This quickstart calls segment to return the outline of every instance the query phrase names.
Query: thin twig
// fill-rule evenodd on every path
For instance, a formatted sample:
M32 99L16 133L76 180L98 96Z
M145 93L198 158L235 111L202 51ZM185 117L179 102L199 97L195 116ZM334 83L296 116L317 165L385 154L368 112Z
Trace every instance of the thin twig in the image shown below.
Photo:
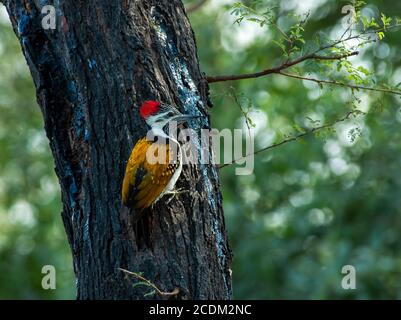
M353 35L352 34L352 28L351 30L352 24L350 24L345 30L343 34L341 35L340 40L342 40L346 34L346 33L350 31L350 35L349 36Z
M337 119L334 121L321 126L315 127L309 130L295 136L289 137L283 140L256 151L252 154L247 154L249 155L234 160L228 163L223 164L217 167L220 169L233 164L239 161L244 160L253 155L253 156L268 150L285 144L289 142L295 141L319 131L333 126L339 123L348 120L352 116L356 116L360 114L366 115L363 111L356 110L352 110L354 111L349 111L346 115L341 118Z
M374 91L388 93L397 95L401 95L401 91L392 90L392 89L379 88L369 87L358 85L354 85L341 82L334 80L324 80L308 77L282 72L278 72L277 74L297 79L315 82L315 83L322 84L334 85L339 86L346 87L354 89L363 90Z
M121 271L127 274L131 275L140 280L144 282L149 286L153 288L159 295L164 296L174 296L178 294L179 293L179 289L177 288L176 288L171 292L166 292L162 291L154 284L150 281L139 274L134 272L132 272L122 268L117 268Z
M348 38L344 39L341 38L331 43L316 50L314 53L317 53L327 49L332 48L340 44L359 38L364 35L371 34L377 34L377 33L382 31L386 31L397 28L401 26L401 24L396 24L385 28L381 28L373 30L368 29L354 36L350 35Z
M279 32L284 38L287 42L292 43L292 41L290 37L273 21L270 21L271 25L276 28Z
M252 140L251 134L251 130L250 119L247 112L246 112L242 106L241 102L238 98L237 94L235 92L233 87L232 95L235 102L239 108L245 119L245 121L247 128L249 139Z
M210 0L199 0L199 1L192 3L191 3L186 7L186 11L189 15L190 14L198 10L199 9L209 1Z
M319 55L314 53L306 55L294 60L286 62L279 66L270 69L266 69L259 72L239 75L217 76L209 76L206 78L209 83L240 80L247 79L256 78L268 75L269 74L279 73L283 70L300 63L307 60L339 60L360 54L357 50L352 52L333 56L327 56Z

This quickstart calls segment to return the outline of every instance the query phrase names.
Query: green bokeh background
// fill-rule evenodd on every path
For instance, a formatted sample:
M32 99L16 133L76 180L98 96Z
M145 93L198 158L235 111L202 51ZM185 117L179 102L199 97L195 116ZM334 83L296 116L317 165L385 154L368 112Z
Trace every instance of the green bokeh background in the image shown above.
M364 119L351 120L336 126L336 133L320 138L312 137L274 149L256 156L254 175L236 176L234 167L223 168L221 173L226 221L234 256L232 268L234 299L401 299L401 293L401 208L401 118L400 97L361 92L357 96L362 100L359 106L362 110L381 109ZM71 299L75 297L74 278L70 253L60 215L60 193L48 144L43 128L43 122L28 69L3 7L0 4L0 299ZM350 90L336 88L326 89L296 80L273 75L255 80L211 85L211 96L215 106L211 111L213 128L243 128L241 112L230 97L231 92L245 95L254 108L250 115L256 124L256 148L264 147L284 135L293 133L292 124L308 125L307 117L329 122L349 111ZM224 6L234 1L211 0L203 8L190 16L197 40L201 69L208 74L232 74L248 72L280 64L282 59L279 49L272 42L275 31L248 23L237 27ZM401 31L390 33L379 43L367 47L352 61L375 71L377 83L401 83ZM330 34L341 31L341 8L348 2L340 1L310 0L265 1L267 6L277 6L284 16L289 12L303 13L310 10L311 16L306 35L307 40L320 31ZM401 2L386 0L368 1L362 12L367 15L382 13L401 16ZM357 290L345 290L341 288L342 266L350 264L357 269ZM57 272L57 290L41 289L42 266L55 265ZM355 127L361 128L361 134L352 144L348 133Z

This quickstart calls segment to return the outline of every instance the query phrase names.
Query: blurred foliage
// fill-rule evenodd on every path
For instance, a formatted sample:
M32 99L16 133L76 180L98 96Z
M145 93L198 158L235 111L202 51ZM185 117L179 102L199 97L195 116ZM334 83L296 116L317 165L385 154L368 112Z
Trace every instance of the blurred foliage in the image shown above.
M50 299L73 298L75 293L72 265L72 259L60 214L61 210L60 190L54 171L54 165L43 127L42 115L36 101L33 83L19 44L6 15L4 7L0 4L0 299ZM56 290L43 290L41 284L43 274L41 273L43 265L53 265L56 269Z
M234 166L221 169L225 215L234 257L232 268L233 276L234 298L243 299L342 299L401 299L401 243L397 235L401 227L401 141L401 118L400 97L374 92L352 92L347 88L321 87L316 84L275 75L262 78L211 85L211 97L215 106L211 111L213 128L243 128L249 119L256 136L256 148L263 148L302 128L311 128L314 122L325 123L341 117L354 107L370 114L335 125L335 129L272 149L256 156L254 174L246 176L235 176ZM39 108L35 102L33 84L19 46L1 6L0 10L0 181L0 298L73 298L75 292L70 252L60 216L60 194ZM208 75L241 74L279 65L286 59L276 42L277 28L244 20L238 25L229 8L234 2L229 0L211 0L190 16L197 40L201 68ZM334 36L343 31L341 10L347 1L308 0L270 1L259 1L259 7L271 10L278 16L277 25L284 30L290 30L289 16L310 14L302 38L306 43L318 33ZM401 30L387 33L381 41L367 44L352 61L370 72L375 83L399 86L401 82ZM401 15L401 2L373 0L362 6L362 15L380 20L380 13ZM48 263L57 268L57 289L51 292L41 289L41 267ZM341 289L342 265L354 265L357 273L357 289L349 291ZM233 100L233 92L246 102L246 116ZM314 75L316 66L310 64L305 66Z

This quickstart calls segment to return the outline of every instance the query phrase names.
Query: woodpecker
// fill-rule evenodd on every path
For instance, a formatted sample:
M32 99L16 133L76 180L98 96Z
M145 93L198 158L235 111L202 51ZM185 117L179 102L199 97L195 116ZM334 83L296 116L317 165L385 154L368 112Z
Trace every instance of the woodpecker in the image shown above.
M122 201L125 206L131 208L141 211L153 205L166 194L176 194L174 187L182 171L182 149L179 142L173 137L167 134L163 129L172 121L176 121L178 125L196 116L185 115L181 113L174 107L157 101L150 100L144 102L139 109L140 115L151 129L156 141L151 141L146 138L139 139L132 151L127 164L122 187ZM156 148L158 153L163 155L165 160L160 163L154 163L147 158L149 148ZM177 157L172 152L173 149L177 150ZM171 148L174 144L177 148Z

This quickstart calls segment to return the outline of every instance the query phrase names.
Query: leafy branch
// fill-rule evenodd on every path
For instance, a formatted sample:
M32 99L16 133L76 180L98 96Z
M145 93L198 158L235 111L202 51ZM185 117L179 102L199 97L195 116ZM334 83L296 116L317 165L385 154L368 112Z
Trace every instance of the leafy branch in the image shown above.
M231 165L239 161L244 160L251 156L253 156L271 149L281 146L290 142L299 140L305 137L310 135L315 134L324 130L333 128L337 124L343 122L350 119L352 117L356 118L358 116L362 115L366 115L366 113L356 109L354 109L345 114L344 116L333 121L320 126L317 126L309 130L303 132L299 134L290 136L278 142L272 144L264 148L258 150L253 153L240 158L234 160L228 163L223 164L217 167L222 168Z
M272 74L278 74L289 77L316 82L321 86L326 85L335 85L360 90L368 90L400 95L401 91L394 89L386 89L367 86L371 72L361 66L354 67L348 59L353 56L358 55L358 49L370 43L382 40L386 32L401 26L401 19L388 17L382 13L379 20L362 16L361 11L364 1L354 1L353 4L356 10L355 17L340 37L334 40L322 39L318 37L312 45L318 47L308 53L308 45L303 36L309 16L309 12L304 18L297 15L291 15L296 18L296 23L291 26L287 32L279 27L274 16L273 8L264 9L260 14L256 8L261 2L257 0L252 1L255 8L240 2L235 3L231 8L231 14L236 16L235 23L239 24L245 20L256 23L261 27L270 26L278 30L278 35L281 39L271 41L282 50L287 60L277 67L267 68L257 72L241 74L214 76L205 77L209 83L259 78ZM346 71L346 79L326 80L321 80L300 75L283 73L284 70L307 61L308 60L317 61L321 67L319 71L325 71L326 74L336 71L339 76ZM357 45L349 46L350 40L357 40Z
M316 83L320 85L326 84L328 85L332 85L346 87L357 90L364 90L380 92L392 94L397 95L401 95L401 91L399 91L392 89L382 88L370 87L358 85L354 85L334 80L325 80L314 78L302 76L299 75L282 72L278 72L277 74L284 76L301 80L311 81Z
M153 289L154 290L150 292L145 295L151 295L156 293L160 295L161 296L174 296L178 294L179 293L179 289L178 288L174 288L174 290L170 292L165 292L161 290L153 283L149 280L143 277L141 274L127 270L122 268L117 268L121 271L128 275L134 276L136 278L141 281L136 284L137 285L142 285L147 286Z
M276 73L280 73L281 71L298 64L307 60L340 60L352 56L358 55L360 53L357 51L353 51L345 54L329 56L319 55L314 53L302 56L294 60L290 61L284 63L279 66L272 68L263 70L259 72L243 74L239 75L217 76L211 76L205 77L209 83L219 82L240 80L247 79L256 78Z

